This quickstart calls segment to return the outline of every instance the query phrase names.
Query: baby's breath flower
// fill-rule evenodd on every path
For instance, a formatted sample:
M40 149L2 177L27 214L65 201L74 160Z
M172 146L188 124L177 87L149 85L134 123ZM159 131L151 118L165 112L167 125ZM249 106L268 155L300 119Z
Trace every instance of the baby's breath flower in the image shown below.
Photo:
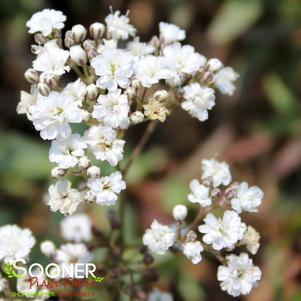
M157 100L153 98L151 98L147 104L143 105L144 111L144 115L150 119L151 120L158 120L162 122L164 122L167 116L168 114L169 116L169 111L166 107L164 103Z
M209 194L210 191L209 188L199 183L200 182L196 179L195 179L190 182L190 186L191 192L188 196L188 200L193 203L197 203L201 205L203 207L211 206L212 202L212 201Z
M258 250L260 245L259 240L260 242L260 235L252 226L248 226L243 238L241 241L242 244L246 245L247 250L252 254L254 255L256 254Z
M185 39L186 35L185 31L181 29L177 26L176 25L162 22L160 22L159 25L160 38L163 42L167 44L170 43L181 41Z
M221 93L229 95L233 95L235 88L233 82L237 80L239 76L231 67L225 67L220 70L214 75L213 79L214 83L220 91Z
M201 253L204 249L202 245L199 241L194 241L196 242L188 242L184 243L183 248L183 253L187 258L191 260L193 264L198 264L202 259Z

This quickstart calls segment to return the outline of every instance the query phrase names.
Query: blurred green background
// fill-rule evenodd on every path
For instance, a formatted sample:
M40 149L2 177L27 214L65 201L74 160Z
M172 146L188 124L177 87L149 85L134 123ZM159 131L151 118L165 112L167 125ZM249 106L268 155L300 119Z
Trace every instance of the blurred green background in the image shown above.
M51 238L57 241L58 221L62 216L51 213L41 200L50 182L49 175L51 166L48 162L49 143L42 141L30 122L23 116L18 116L15 111L21 89L29 90L29 86L23 78L23 73L31 64L33 57L30 51L31 37L27 33L25 23L35 11L45 8L55 8L63 11L68 17L66 28L79 23L87 26L94 21L102 21L109 12L109 5L125 13L129 8L131 22L136 26L143 40L148 40L157 32L159 20L175 23L187 30L187 41L207 57L217 57L227 65L232 65L240 75L237 90L233 98L218 95L217 104L206 123L200 123L181 110L177 110L167 121L157 129L144 154L132 168L127 195L130 203L128 217L138 214L127 227L128 240L136 240L155 217L162 222L170 221L170 211L175 204L186 202L189 180L200 173L200 160L217 155L219 159L228 161L237 180L246 180L261 187L265 192L265 200L259 214L245 216L246 220L255 226L262 234L262 246L254 261L263 268L263 278L259 286L250 296L240 299L251 301L296 301L301 300L301 142L301 55L301 3L297 0L235 0L231 1L203 0L186 1L182 0L115 0L111 1L81 0L50 1L42 0L0 0L1 23L0 79L0 224L15 223L31 228L38 239ZM217 263L209 259L194 267L186 259L179 256L178 260L165 260L162 265L162 276L157 286L174 294L175 300L192 301L216 301L233 299L220 291L215 276ZM90 206L88 210L96 225L106 229L103 208ZM130 130L128 150L139 138L144 126L138 126ZM35 260L39 260L39 253L36 248L34 255ZM139 225L138 234L134 224Z

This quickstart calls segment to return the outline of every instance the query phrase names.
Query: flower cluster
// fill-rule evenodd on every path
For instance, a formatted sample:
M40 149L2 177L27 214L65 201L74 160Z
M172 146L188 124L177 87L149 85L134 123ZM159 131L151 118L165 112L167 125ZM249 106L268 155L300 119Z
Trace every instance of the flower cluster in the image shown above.
M263 194L261 189L256 186L251 187L245 182L240 183L232 182L232 177L228 164L211 159L202 161L201 167L202 173L200 179L193 179L190 184L190 193L187 201L199 205L199 213L191 224L185 222L188 211L186 206L181 204L174 207L173 216L176 222L176 227L159 224L156 219L143 235L143 242L151 251L161 255L166 253L171 246L181 252L195 265L202 260L202 254L204 250L216 256L223 265L218 268L217 278L221 283L221 288L234 297L249 294L252 288L256 286L261 277L261 270L255 266L247 253L241 253L237 256L232 252L237 248L243 248L252 254L256 254L259 247L260 234L251 226L247 226L242 220L239 214L243 212L257 212L258 208L262 204ZM220 213L222 208L222 213L216 214L216 210Z
M31 67L25 73L25 78L31 85L30 92L21 91L21 100L17 108L17 113L26 114L43 140L50 140L49 160L56 165L50 174L58 181L50 186L47 203L52 211L58 211L65 215L74 213L80 203L86 201L104 205L111 205L115 204L121 191L126 188L120 163L124 156L125 133L128 128L139 123L156 120L164 122L174 106L179 105L193 117L201 121L208 119L208 111L215 106L215 88L225 94L231 95L235 88L233 83L238 76L231 67L226 67L216 58L207 60L204 56L196 52L193 46L180 44L186 37L186 32L175 25L161 22L159 26L159 34L147 42L141 42L134 27L130 24L128 14L123 15L118 11L110 13L104 20L104 24L97 22L92 24L88 30L80 24L74 26L63 34L64 23L67 17L61 12L51 9L46 9L33 15L26 24L35 41L32 50L35 56ZM99 167L106 163L115 169L114 173L104 175ZM77 80L66 82L69 73L75 73ZM71 176L79 177L78 188L70 180ZM96 167L92 162L98 162Z

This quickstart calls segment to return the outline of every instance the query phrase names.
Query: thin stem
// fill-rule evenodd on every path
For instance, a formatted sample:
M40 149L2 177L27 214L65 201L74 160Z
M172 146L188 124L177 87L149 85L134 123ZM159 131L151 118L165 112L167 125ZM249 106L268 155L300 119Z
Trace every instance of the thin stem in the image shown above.
M125 167L122 172L123 176L125 177L128 173L130 168L135 160L136 159L138 158L141 153L141 152L158 124L158 121L151 121L148 125L141 139L137 145L134 149Z

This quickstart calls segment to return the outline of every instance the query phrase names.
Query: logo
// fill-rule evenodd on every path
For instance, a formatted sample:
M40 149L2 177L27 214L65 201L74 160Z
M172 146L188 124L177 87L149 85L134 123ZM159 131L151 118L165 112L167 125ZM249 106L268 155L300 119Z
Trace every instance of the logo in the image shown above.
M22 278L25 276L19 275L15 272L15 271L13 267L10 263L9 261L5 266L5 272L8 278L12 279L13 278Z

